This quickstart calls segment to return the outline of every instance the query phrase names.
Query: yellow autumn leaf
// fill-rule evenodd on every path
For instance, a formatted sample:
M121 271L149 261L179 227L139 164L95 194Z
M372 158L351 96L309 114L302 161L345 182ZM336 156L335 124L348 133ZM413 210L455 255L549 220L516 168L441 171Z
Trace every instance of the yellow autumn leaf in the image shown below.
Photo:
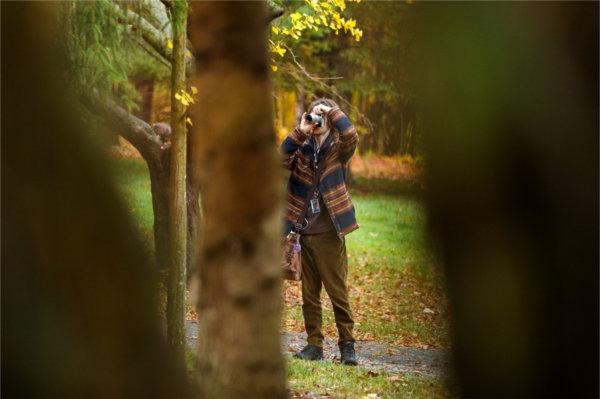
M194 126L193 125L191 118L187 117L186 118L186 123L190 125L190 126Z
M276 72L278 69L279 68L275 65L271 65L271 68L273 72Z
M193 94L197 94L198 93L198 89L194 86L191 86L191 90Z
M173 49L173 42L170 40L168 40L167 43L167 48L172 49Z
M355 41L360 41L361 38L363 34L362 30L358 29L356 29L354 35Z
M280 29L278 27L274 26L272 26L271 29L274 34L278 34L280 33Z
M281 46L278 42L277 44L271 46L271 52L273 52L279 54L279 56L282 56L286 53L286 49L282 47Z

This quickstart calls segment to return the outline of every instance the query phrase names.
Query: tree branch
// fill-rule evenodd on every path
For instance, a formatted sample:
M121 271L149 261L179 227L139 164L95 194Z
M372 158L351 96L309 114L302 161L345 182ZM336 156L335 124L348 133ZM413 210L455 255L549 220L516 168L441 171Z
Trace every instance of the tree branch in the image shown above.
M138 30L145 42L149 44L154 50L170 63L172 63L172 48L169 48L168 43L171 39L166 32L164 32L158 29L151 23L140 15L131 10L122 8L115 4L115 11L123 18L124 22L131 25L133 29ZM190 75L193 73L194 65L193 57L187 57L186 62L186 75Z
M339 93L335 87L329 85L324 81L328 80L339 79L343 77L335 77L323 78L314 76L308 72L304 66L300 64L300 63L290 47L285 46L291 55L295 66L288 64L277 63L278 68L279 67L300 84L305 86L303 77L314 83L322 91L339 102L344 104L357 115L362 124L366 127L369 133L373 132L374 126L370 119L341 95Z
M146 18L154 27L158 29L162 32L168 37L172 37L172 28L170 19L166 8L164 4L158 0L140 0L141 10L142 16Z
M268 12L267 18L267 22L268 24L272 22L274 20L280 17L284 14L285 10L282 8L275 8L269 7Z
M147 161L153 159L158 156L160 157L162 143L159 137L154 130L149 124L126 111L111 100L99 98L96 93L90 94L81 94L80 101L91 113L100 117L108 124L116 128L120 135L133 145Z

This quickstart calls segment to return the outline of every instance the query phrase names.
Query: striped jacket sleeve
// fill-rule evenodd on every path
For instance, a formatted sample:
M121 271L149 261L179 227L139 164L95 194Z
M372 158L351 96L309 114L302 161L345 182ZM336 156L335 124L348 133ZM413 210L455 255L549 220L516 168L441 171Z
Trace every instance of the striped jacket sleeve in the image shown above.
M333 124L340 134L339 138L340 138L339 156L341 164L346 164L350 159L354 153L358 143L358 135L356 130L348 118L339 107L335 107L329 111L328 115Z
M309 133L303 133L297 126L286 138L281 145L281 152L283 156L283 166L287 169L291 170L299 150L302 145L309 137Z

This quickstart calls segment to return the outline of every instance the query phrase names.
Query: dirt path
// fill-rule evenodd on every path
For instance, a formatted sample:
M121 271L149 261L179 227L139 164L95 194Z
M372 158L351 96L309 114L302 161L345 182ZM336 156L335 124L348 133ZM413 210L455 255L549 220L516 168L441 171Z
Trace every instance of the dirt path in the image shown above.
M357 341L355 346L359 360L360 367L375 371L382 371L394 373L410 373L443 376L448 360L447 352L442 349L426 349L407 347L392 347L385 344L371 341ZM293 353L301 349L305 344L305 333L282 332L282 349L284 353ZM339 361L339 353L336 341L326 337L324 345L325 358L332 361ZM186 328L187 344L195 347L198 334L198 324L193 321L186 321Z

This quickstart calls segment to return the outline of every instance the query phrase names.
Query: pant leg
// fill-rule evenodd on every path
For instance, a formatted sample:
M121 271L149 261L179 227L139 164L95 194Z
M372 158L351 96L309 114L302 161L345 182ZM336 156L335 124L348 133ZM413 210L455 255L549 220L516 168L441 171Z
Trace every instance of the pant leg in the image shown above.
M320 274L315 259L314 236L308 235L306 236L301 236L301 253L302 271L301 275L302 287L302 295L303 303L302 308L308 344L322 347L324 337L322 331L322 314L321 295L322 283Z
M323 284L328 295L332 303L336 324L339 336L339 342L355 340L353 334L354 322L350 305L347 284L347 274L348 268L345 238L338 237L335 231L322 234L319 240L319 252L317 257L317 263Z

